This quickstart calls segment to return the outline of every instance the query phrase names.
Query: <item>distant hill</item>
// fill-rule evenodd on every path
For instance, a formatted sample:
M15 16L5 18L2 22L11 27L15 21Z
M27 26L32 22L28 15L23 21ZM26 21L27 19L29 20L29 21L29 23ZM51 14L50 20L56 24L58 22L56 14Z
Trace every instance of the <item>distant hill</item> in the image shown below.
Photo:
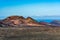
M58 20L53 20L53 21L49 23L53 26L59 26L60 28L60 21Z

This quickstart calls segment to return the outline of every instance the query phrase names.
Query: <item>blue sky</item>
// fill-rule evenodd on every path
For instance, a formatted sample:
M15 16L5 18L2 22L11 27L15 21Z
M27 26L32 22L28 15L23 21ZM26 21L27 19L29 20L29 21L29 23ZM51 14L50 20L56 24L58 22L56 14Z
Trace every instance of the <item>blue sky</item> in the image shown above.
M9 16L14 15L27 16L60 16L60 1L58 0L0 0L0 16Z

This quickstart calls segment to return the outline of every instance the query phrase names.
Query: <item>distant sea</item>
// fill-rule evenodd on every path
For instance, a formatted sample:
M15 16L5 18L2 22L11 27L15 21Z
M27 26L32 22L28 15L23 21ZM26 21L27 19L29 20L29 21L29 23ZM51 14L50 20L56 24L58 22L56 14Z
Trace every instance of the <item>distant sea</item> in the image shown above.
M7 17L3 16L0 16L0 20L5 19Z
M37 16L33 16L32 18L33 18L39 22L41 21L45 22L49 22L47 23L54 21L52 20L56 20L60 21L60 16L39 16L41 17Z
M54 20L59 20L60 22L60 16L31 16L31 17L39 22L41 21L46 22L50 22ZM5 16L0 16L0 20L5 19L7 17ZM26 17L25 16L25 18L26 18Z

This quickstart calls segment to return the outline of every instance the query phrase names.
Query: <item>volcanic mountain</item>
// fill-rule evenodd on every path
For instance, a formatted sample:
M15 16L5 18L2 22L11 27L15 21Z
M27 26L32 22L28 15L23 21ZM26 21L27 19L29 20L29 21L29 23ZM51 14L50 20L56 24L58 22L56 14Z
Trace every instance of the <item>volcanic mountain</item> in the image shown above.
M37 24L37 21L30 17L25 18L22 16L10 16L6 18L2 21L3 23L2 24L12 25L13 26L23 24L27 24L25 25L32 24ZM1 22L0 21L0 23L1 23Z

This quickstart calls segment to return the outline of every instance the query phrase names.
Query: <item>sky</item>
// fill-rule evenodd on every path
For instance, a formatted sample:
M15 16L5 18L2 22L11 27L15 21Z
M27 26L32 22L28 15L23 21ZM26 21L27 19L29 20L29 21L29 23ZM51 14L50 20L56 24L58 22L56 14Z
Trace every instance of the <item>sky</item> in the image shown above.
M60 16L60 0L0 0L0 17L3 16L9 16L13 15L26 16Z

